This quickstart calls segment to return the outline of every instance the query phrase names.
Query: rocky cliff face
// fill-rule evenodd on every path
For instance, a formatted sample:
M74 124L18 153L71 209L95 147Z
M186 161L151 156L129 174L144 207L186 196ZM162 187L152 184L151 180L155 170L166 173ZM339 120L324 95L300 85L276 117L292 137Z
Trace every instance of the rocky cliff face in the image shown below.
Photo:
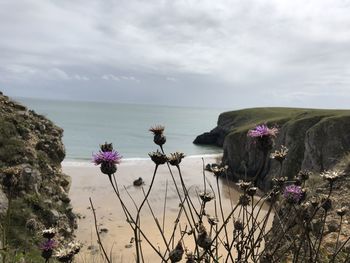
M62 239L70 239L76 226L75 218L68 194L70 183L70 177L61 172L61 163L65 156L65 152L62 140L63 130L43 116L39 115L20 104L11 100L1 93L0 98L0 181L2 186L0 192L0 209L2 226L7 228L7 241L9 245L27 249L35 245L35 232L45 227L58 227ZM11 210L9 216L6 209ZM11 205L11 209L7 208Z
M282 174L290 178L294 176L302 169L307 169L318 172L323 170L332 168L346 153L350 151L350 111L344 110L320 110L285 108L256 108L223 113L219 117L217 127L208 133L205 133L197 137L194 142L198 144L210 144L222 147L224 151L223 162L229 166L230 176L234 179L243 179L246 170L248 178L252 178L256 173L258 168L264 160L261 152L257 149L255 144L247 137L247 131L256 125L265 123L271 126L277 126L279 129L279 133L275 141L275 149L279 148L280 144L289 147L289 153L287 159L283 164ZM276 176L279 171L279 164L268 159L266 163L262 176L258 181L259 186L264 189L268 189L270 185L270 181L272 177Z

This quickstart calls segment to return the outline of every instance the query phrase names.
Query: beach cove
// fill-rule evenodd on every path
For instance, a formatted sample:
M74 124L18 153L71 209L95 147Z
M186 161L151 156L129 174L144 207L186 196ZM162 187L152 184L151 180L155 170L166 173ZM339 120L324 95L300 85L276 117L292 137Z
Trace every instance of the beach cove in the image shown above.
M83 253L78 254L78 262L101 262L98 249L96 233L94 227L93 215L89 202L89 197L92 198L96 211L102 242L108 252L112 250L114 262L135 262L135 248L131 242L133 235L132 230L126 221L119 202L113 192L107 176L101 173L98 167L90 164L75 166L69 163L63 163L63 171L72 177L72 183L70 193L71 202L75 210L79 215L78 228L76 232L77 239L84 243ZM179 209L179 200L175 190L174 185L166 165L160 166L149 199L153 211L162 226L163 222L163 211L166 185L168 181L168 191L166 205L165 232L168 236L172 229ZM154 168L154 163L150 160L124 160L118 167L116 176L121 194L128 207L133 208L133 204L126 191L134 198L136 203L140 203L142 196L142 188L133 186L133 180L142 177L145 182L143 186L147 192ZM203 165L202 158L196 157L184 158L181 164L182 173L187 187L194 197L196 192L203 191ZM231 210L231 206L236 204L240 195L240 191L235 183L225 180L219 180L223 209L227 215ZM145 206L142 211L141 225L146 229L146 233L156 247L163 245L161 236L155 226L154 220L151 215L149 208ZM145 241L142 244L146 262L156 262L161 260ZM217 194L216 179L212 173L206 171L206 178ZM216 163L220 155L203 158L205 163ZM210 204L207 214L214 215L214 207ZM175 178L179 179L177 172L173 169ZM206 188L210 189L208 183Z

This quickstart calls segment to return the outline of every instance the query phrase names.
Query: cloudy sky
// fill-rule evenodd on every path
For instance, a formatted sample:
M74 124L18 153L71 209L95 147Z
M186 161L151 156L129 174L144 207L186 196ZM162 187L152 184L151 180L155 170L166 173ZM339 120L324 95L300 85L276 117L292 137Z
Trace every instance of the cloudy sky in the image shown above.
M114 101L130 103L138 103L217 107L292 106L340 108L349 108L350 92L350 0L214 0L146 0L0 0L0 90L12 96L83 100Z

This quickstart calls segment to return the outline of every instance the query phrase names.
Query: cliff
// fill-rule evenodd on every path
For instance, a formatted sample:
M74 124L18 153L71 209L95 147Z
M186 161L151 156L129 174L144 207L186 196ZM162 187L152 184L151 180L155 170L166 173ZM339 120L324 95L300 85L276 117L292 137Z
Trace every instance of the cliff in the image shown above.
M70 185L70 177L61 172L61 163L65 156L65 152L62 140L63 130L43 116L39 115L0 93L0 180L1 184L0 193L0 207L1 225L3 230L0 234L2 238L1 247L11 256L11 249L17 248L15 253L23 253L36 262L36 256L40 257L40 252L38 248L38 237L37 232L44 228L57 227L59 231L59 239L70 240L73 235L73 230L76 226L76 217L72 210L68 193Z
M193 143L198 144L207 144L216 145L222 147L224 151L223 162L229 166L229 171L231 178L235 180L244 178L245 170L247 173L247 177L252 178L256 173L258 168L264 159L261 153L247 136L247 131L257 125L265 123L270 126L277 126L279 129L279 133L276 139L274 148L277 149L282 145L288 146L289 151L288 156L283 166L282 174L290 178L296 175L300 170L305 169L317 172L332 168L346 153L350 151L350 110L332 110L310 109L286 108L254 108L227 112L220 114L217 125L213 130L198 136ZM261 177L258 181L258 185L265 190L270 187L270 181L272 177L276 176L279 171L279 164L268 159Z

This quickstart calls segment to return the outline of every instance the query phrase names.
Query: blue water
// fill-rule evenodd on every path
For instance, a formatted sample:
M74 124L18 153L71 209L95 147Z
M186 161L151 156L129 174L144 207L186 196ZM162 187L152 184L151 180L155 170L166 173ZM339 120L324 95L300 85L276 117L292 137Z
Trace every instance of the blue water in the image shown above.
M165 126L165 133L167 141L164 147L167 152L182 151L188 156L195 155L201 155L221 153L221 149L216 147L202 146L197 146L192 143L196 136L211 129L216 126L218 115L225 110L220 109L190 108L160 106L125 104L114 103L88 102L57 101L37 99L21 98L16 98L16 100L21 102L38 113L47 117L64 129L63 141L66 148L66 161L85 160L90 160L92 153L98 151L98 146L106 141L113 143L115 149L119 151L125 158L147 158L149 152L156 150L157 146L153 142L153 136L148 130L152 125L160 124Z

